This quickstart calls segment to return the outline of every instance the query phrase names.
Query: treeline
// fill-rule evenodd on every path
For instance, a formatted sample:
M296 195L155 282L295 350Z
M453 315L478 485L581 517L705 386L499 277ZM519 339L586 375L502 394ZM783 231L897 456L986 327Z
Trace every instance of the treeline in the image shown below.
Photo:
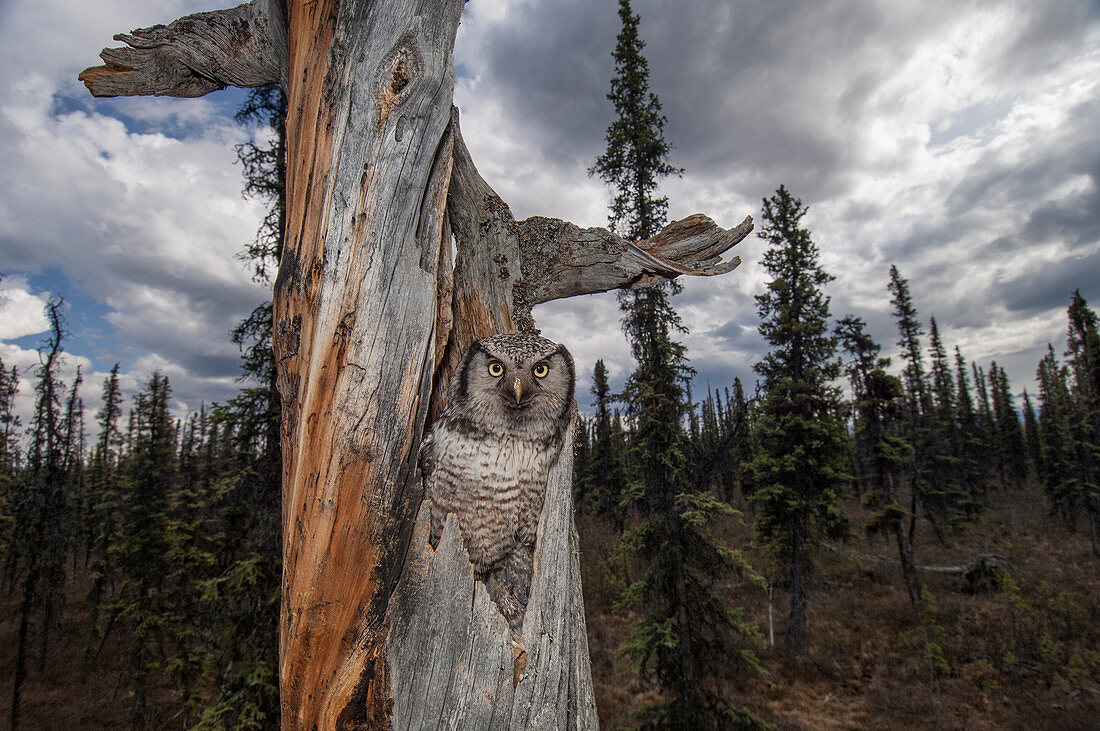
M4 590L19 598L17 643L10 711L11 728L37 720L21 716L22 695L28 681L45 670L50 646L58 643L86 673L101 673L104 662L123 659L121 704L135 729L161 725L150 713L150 692L171 687L180 728L272 728L278 718L277 639L280 562L279 452L277 423L258 389L247 389L225 405L206 407L182 421L170 415L171 387L167 377L155 372L126 409L121 392L117 364L104 381L95 442L87 445L80 370L67 386L59 377L65 335L61 301L51 301L47 308L51 328L35 375L35 412L23 443L13 401L19 373L12 367L0 381L0 519ZM83 641L61 630L66 597L84 593L88 610L75 624L83 627Z
M594 417L581 420L575 463L575 500L589 576L604 576L614 598L600 610L631 613L631 632L618 650L658 692L641 698L632 713L644 727L753 728L768 725L732 701L730 692L766 674L755 652L759 635L730 600L738 586L764 583L738 550L724 541L735 502L748 505L755 542L785 576L779 581L789 597L785 644L797 652L804 642L810 581L820 549L857 533L888 537L896 546L907 593L926 631L925 656L933 670L942 667L941 630L932 618L932 598L918 575L918 526L925 525L943 543L986 510L989 489L1018 490L1035 477L1044 485L1052 512L1070 525L1084 516L1095 541L1096 459L1100 449L1100 357L1095 316L1078 292L1070 308L1069 353L1062 367L1051 352L1040 366L1039 417L1025 391L1022 425L1005 369L968 365L957 347L951 360L934 317L925 331L905 280L894 266L886 287L898 329L901 366L893 369L859 317L849 315L834 321L825 287L834 278L820 266L818 250L802 221L808 209L782 185L763 205L759 235L770 244L761 263L772 279L756 299L760 333L770 350L753 366L759 378L751 399L740 380L695 402L690 391L692 371L686 349L676 338L685 330L668 297L678 291L675 282L620 296L622 324L636 364L621 393L612 395L605 364L597 361L593 374ZM629 240L646 240L663 227L669 200L656 194L660 178L683 173L670 164L660 102L648 85L649 70L630 0L619 0L620 22L609 94L616 115L606 132L606 148L590 170L611 188L609 225ZM855 527L841 511L841 497L859 496L871 518Z
M0 364L0 549L3 586L20 597L10 714L11 728L20 727L23 692L29 679L44 671L49 646L60 641L85 673L99 673L123 658L120 685L129 686L119 702L131 728L165 727L165 719L150 714L171 694L172 728L259 729L279 726L278 635L281 564L281 474L280 407L271 342L272 302L261 303L229 335L242 352L242 390L226 404L211 404L182 420L171 416L171 387L167 376L155 372L126 408L116 365L104 382L94 444L87 444L80 369L69 385L60 378L65 338L62 301L51 301L46 309L50 328L35 372L35 415L25 430L14 410L19 373ZM257 281L269 282L282 248L285 204L285 98L277 85L253 89L235 118L243 125L268 128L275 134L236 147L245 177L245 194L268 203L267 214L242 255ZM66 597L83 592L88 600L82 642L59 636Z
M692 715L686 707L694 703L703 727L758 726L759 719L716 695L713 674L697 683L708 694L701 698L686 686L684 668L701 658L724 667L735 688L764 672L753 650L760 647L758 632L744 624L728 598L762 580L734 549L711 539L711 552L670 537L686 531L706 531L735 504L748 505L755 542L785 574L777 583L790 597L785 644L796 651L803 642L810 576L821 544L864 535L893 543L914 614L928 629L925 654L942 658L936 626L929 612L934 599L921 582L918 535L929 535L944 546L987 510L991 491L1019 491L1040 484L1047 498L1046 511L1069 530L1084 525L1096 556L1096 508L1100 493L1095 466L1100 447L1100 354L1096 316L1078 291L1068 307L1068 349L1060 365L1052 345L1038 368L1038 411L1026 390L1017 400L1003 366L968 363L958 346L949 353L934 316L924 327L905 280L894 266L886 286L898 332L899 364L890 363L860 317L848 315L833 321L824 287L832 278L820 268L810 233L799 224L807 209L783 187L763 205L761 236L772 244L763 261L773 278L758 299L761 333L772 349L754 366L761 377L750 397L741 381L692 399L687 352L670 338L680 321L662 293L658 337L644 337L637 324L647 309L624 297L624 328L638 365L621 394L613 394L604 362L597 361L592 376L593 416L580 419L575 464L575 500L585 548L585 529L613 533L618 548L601 566L618 593L612 610L635 609L640 618L620 652L634 659L644 677L655 677L663 701L636 708L637 716L655 726ZM715 621L692 621L711 606L737 636L716 644ZM860 498L866 520L854 526L840 509L843 497ZM645 501L662 475L673 475L663 505ZM684 577L678 601L675 582L653 583L653 575ZM658 432L665 451L651 447ZM651 377L664 369L665 381ZM588 556L601 554L589 544Z

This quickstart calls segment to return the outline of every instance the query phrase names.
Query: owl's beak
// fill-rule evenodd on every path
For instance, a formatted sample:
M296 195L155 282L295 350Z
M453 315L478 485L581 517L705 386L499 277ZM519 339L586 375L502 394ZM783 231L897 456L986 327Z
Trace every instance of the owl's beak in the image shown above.
M515 377L513 385L513 389L515 396L517 405L520 403L523 390L523 386L522 381L519 377Z

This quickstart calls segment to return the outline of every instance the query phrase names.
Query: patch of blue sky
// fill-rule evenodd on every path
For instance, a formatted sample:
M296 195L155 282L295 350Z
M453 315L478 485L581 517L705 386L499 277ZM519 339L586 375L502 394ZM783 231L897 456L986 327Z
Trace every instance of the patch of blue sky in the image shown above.
M91 359L95 371L108 371L116 362L129 363L144 355L144 351L118 339L115 329L108 320L111 309L108 305L90 297L64 275L58 267L50 267L37 274L25 274L30 290L35 294L48 293L52 296L63 298L65 303L63 314L67 336L64 343L65 351ZM43 344L47 333L43 332L9 340L23 349L35 349Z
M987 142L993 137L996 123L1005 118L1012 109L1013 99L1003 99L998 101L973 105L941 119L932 127L929 145L933 147L945 145L961 137L971 137L980 142Z
M129 132L136 134L161 134L172 139L183 140L203 135L203 128L211 123L234 124L234 116L246 99L250 90L233 87L210 93L198 100L167 98L137 98L125 97L96 99L89 96L84 88L80 86L55 95L51 115L58 117L74 112L103 115L121 121Z

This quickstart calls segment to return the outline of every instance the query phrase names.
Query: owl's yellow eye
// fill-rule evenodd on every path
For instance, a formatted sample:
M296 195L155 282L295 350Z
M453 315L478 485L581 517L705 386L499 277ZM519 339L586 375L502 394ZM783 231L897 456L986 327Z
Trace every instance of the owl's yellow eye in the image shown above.
M535 365L532 371L535 377L540 378L544 378L548 375L549 369L548 364L544 362Z
M491 361L488 366L488 370L489 374L493 377L498 377L502 376L504 372L504 368L503 364L498 361Z

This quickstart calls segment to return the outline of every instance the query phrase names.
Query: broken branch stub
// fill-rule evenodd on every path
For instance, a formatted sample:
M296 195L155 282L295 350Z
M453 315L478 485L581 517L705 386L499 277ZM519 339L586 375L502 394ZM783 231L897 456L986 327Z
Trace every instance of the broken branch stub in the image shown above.
M116 35L113 39L125 42L125 47L103 49L100 56L106 64L85 69L78 77L95 97L146 95L184 97L196 97L231 86L252 87L278 82L286 86L288 52L286 12L283 0L254 0L234 8L193 14L170 23Z
M448 351L460 354L475 340L495 332L516 330L537 332L531 314L532 306L557 299L624 288L644 288L681 276L711 276L728 273L741 263L737 256L723 261L722 256L754 230L751 215L730 230L721 228L705 215L696 214L672 223L648 240L631 243L602 227L583 229L562 219L535 216L517 222L507 205L478 172L460 133L457 112L451 116L455 137L452 183L448 198L448 214L458 250L454 280L455 323L470 319L480 324L468 332L452 331ZM435 377L445 382L458 357L445 358ZM485 312L473 303L489 301L502 307L494 312ZM471 288L475 285L492 287L494 297L484 297Z
M681 276L712 276L728 273L741 264L738 256L723 262L722 255L746 237L754 229L751 216L734 228L724 230L703 214L694 214L670 224L652 238L633 244L602 227L582 229L566 221L535 216L517 224L525 263L523 280L519 286L525 290L525 300L534 305L562 298L623 288L641 289Z

